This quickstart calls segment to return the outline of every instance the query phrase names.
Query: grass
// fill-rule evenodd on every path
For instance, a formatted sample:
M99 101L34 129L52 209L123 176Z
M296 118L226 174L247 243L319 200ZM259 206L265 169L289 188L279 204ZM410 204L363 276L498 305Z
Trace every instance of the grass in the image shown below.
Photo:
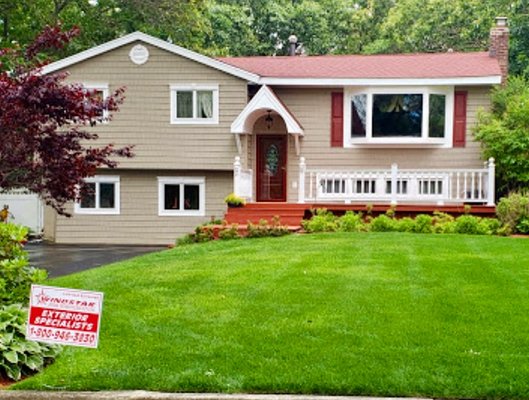
M196 392L304 393L391 396L422 396L472 398L529 398L529 241L522 239L452 235L422 235L386 233L363 234L324 234L189 245L53 280L49 284L106 292L99 349L66 348L57 361L42 373L15 385L14 389L53 389L78 390L129 389Z

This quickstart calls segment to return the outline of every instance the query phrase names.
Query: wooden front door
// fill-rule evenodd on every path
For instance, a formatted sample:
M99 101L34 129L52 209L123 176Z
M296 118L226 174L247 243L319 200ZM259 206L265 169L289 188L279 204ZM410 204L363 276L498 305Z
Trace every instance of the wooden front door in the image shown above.
M286 169L287 161L287 135L257 135L256 154L257 152L257 176L256 180L257 188L256 193L257 197L257 201L266 202L286 202L286 189L287 173Z

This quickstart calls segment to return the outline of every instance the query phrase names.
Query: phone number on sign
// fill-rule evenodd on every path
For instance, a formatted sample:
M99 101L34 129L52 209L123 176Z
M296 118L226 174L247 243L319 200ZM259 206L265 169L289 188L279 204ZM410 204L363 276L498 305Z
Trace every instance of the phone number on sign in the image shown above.
M48 339L58 341L92 344L96 339L96 335L92 333L81 333L62 330L51 329L43 328L35 328L31 327L29 331L31 337L35 338Z

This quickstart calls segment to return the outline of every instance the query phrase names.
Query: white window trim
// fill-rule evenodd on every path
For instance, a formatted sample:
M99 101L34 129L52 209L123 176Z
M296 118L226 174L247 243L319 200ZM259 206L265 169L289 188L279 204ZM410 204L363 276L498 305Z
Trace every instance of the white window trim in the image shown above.
M174 84L170 84L170 104L171 108L170 119L170 124L210 125L214 125L219 123L219 85L208 85L190 84L186 85ZM177 118L176 114L177 94L178 91L193 91L193 112L195 115L196 111L195 105L196 103L196 95L197 91L212 91L213 97L213 118L199 118L195 117L191 118Z
M95 202L96 200L95 208L82 208L80 203L78 200L74 205L74 210L75 214L107 215L120 215L120 177L116 176L96 175L96 176L84 179L86 183L96 183L95 192ZM100 208L100 202L99 187L98 183L114 183L114 194L115 208Z
M389 86L387 87L380 87L346 88L344 92L344 147L408 147L439 147L448 148L452 147L454 103L454 86L435 86L427 87L405 86ZM373 94L423 94L423 111L422 130L421 137L384 137L378 138L372 137ZM437 94L446 96L445 112L445 134L443 138L432 138L428 137L429 122L429 94ZM351 106L352 96L362 94L367 95L366 138L351 138Z
M158 216L206 216L205 185L205 177L158 177ZM181 190L180 203L180 210L166 210L164 207L164 187L166 184L179 185L185 185L187 184L199 186L199 210L185 210L183 202L184 202L183 189Z
M85 89L90 90L94 90L101 91L103 94L103 100L107 99L109 95L109 87L108 83L83 83L82 85ZM109 113L107 109L103 110L103 115L104 121L101 123L107 124L108 122Z

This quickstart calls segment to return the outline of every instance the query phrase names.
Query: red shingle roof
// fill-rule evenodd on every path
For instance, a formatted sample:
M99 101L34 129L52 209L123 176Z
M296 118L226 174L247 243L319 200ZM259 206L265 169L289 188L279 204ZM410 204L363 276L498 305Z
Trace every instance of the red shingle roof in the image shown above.
M498 62L495 58L490 57L487 52L459 53L446 53L409 54L387 55L350 55L300 56L293 57L285 56L226 57L218 60L263 77L286 78L343 78L347 79L408 78L444 78L496 76L501 74Z

